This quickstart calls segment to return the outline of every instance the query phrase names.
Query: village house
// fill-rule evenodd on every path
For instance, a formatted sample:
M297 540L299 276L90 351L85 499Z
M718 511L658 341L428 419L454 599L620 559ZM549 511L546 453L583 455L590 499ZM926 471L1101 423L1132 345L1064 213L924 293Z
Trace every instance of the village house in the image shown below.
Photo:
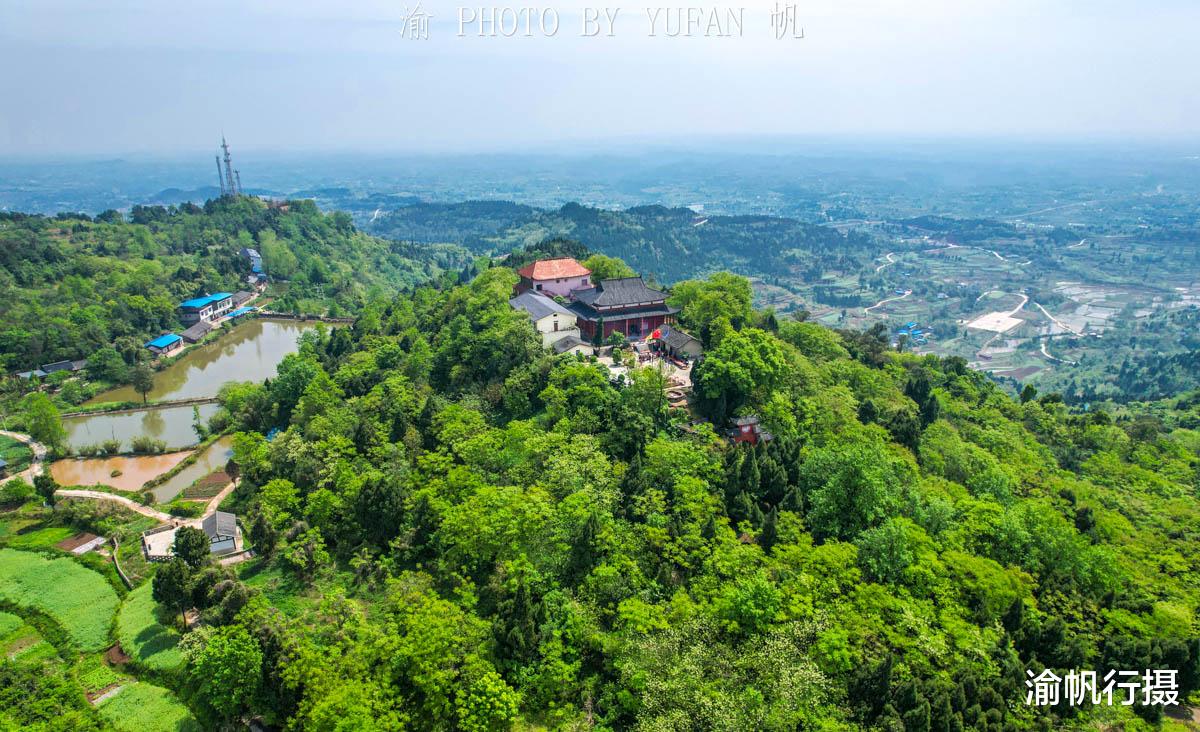
M183 302L179 305L180 317L182 322L188 325L203 321L210 321L218 318L233 308L233 294L226 292L221 292L201 297L193 298Z
M199 321L189 327L181 333L182 338L189 343L196 343L203 339L212 329L214 325L207 321Z
M160 336L146 343L145 347L158 356L171 354L183 347L183 340L180 335L169 333Z
M87 365L87 359L80 359L82 360L62 361L41 365L38 369L20 372L16 375L22 379L43 378L53 373L62 371L77 372L82 371Z
M666 304L666 293L648 287L640 277L603 280L592 288L573 291L574 302L568 308L577 315L579 328L584 339L596 343L608 338L614 332L619 332L631 339L639 339L666 325L674 323L678 309Z
M572 258L565 257L552 259L539 260L519 269L518 274L521 279L517 287L517 293L533 291L552 296L570 297L574 291L591 287L591 271Z
M511 307L523 311L529 315L536 329L542 337L543 346L548 347L561 340L570 337L579 338L581 334L576 322L577 318L575 314L552 299L533 291L527 291L509 300Z
M241 551L242 545L241 531L237 524L237 518L235 514L217 511L202 519L200 527L208 537L210 544L210 553L220 556ZM166 561L174 556L173 545L178 526L166 525L145 532L142 536L143 551L148 561Z

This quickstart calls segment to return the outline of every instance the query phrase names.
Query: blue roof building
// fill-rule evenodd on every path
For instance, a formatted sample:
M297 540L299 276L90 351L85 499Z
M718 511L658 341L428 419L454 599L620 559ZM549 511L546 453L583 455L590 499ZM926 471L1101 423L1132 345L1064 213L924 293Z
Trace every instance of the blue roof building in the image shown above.
M172 333L167 333L149 341L144 346L156 353L166 353L182 346L183 340L179 335Z
M186 325L191 325L199 321L205 321L214 319L222 315L233 307L233 294L226 292L219 292L201 297L193 298L180 303L181 319Z

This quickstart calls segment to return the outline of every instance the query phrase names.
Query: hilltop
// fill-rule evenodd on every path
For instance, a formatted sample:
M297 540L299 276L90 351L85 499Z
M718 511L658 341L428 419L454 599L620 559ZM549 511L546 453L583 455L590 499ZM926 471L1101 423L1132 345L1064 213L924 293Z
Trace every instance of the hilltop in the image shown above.
M180 327L176 309L180 301L206 293L246 289L247 260L239 253L244 247L260 249L272 283L267 292L274 309L315 314L354 315L373 293L392 293L438 277L445 269L457 270L470 258L465 251L452 246L418 247L383 240L357 231L345 213L322 214L311 201L294 201L273 205L252 197L211 199L202 207L187 203L176 206L134 206L128 217L112 210L95 216L66 213L51 217L13 213L0 213L0 373L56 361L84 359L106 345L132 355L150 338Z

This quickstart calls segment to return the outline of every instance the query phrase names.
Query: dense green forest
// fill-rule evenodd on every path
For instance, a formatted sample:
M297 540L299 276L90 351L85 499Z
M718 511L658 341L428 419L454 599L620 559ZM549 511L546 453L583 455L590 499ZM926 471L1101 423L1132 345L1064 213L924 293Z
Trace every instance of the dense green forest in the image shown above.
M497 200L451 204L421 203L399 207L365 225L370 232L393 239L432 242L456 241L478 253L503 253L559 237L585 242L591 250L626 260L634 269L665 284L706 272L730 269L756 275L781 275L796 267L821 270L858 269L880 254L879 245L863 234L843 234L834 229L787 218L764 216L704 216L686 208L643 206L614 211L570 203L550 212Z
M48 217L11 213L0 214L0 373L60 360L85 358L110 344L132 358L146 339L180 327L175 307L184 299L209 292L244 290L250 263L238 253L244 247L258 248L273 280L274 308L314 313L354 314L373 292L390 293L433 279L444 268L458 269L470 258L457 247L418 247L386 241L357 232L345 213L322 214L311 201L295 201L273 206L253 197L212 199L203 208L188 203L177 207L134 207L128 217L112 211L92 217L77 213Z
M201 620L183 639L190 703L213 727L253 718L289 729L342 730L567 728L670 730L816 729L1019 730L1118 724L1138 730L1161 722L1161 706L1035 707L1024 704L1026 669L1177 669L1182 699L1200 686L1200 639L1195 618L1200 589L1200 398L1187 398L1080 416L1054 395L1013 399L959 358L916 357L889 349L882 331L843 332L751 310L749 282L732 274L679 284L672 296L688 329L703 335L708 353L694 370L695 414L668 409L659 371L640 368L616 384L601 364L545 352L527 319L506 304L517 276L498 266L459 286L370 301L353 327L308 334L268 384L227 387L216 426L235 430L234 455L242 480L232 500L260 557L232 571L192 555L159 568L153 594L170 614L195 608ZM728 416L757 413L776 439L757 447L734 446L722 436Z

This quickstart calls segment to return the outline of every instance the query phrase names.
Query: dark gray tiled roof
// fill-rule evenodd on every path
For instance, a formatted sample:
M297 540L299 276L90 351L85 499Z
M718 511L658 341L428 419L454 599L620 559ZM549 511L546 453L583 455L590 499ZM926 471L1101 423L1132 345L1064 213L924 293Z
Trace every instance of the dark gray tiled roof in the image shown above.
M682 331L675 329L673 326L662 339L665 344L670 348L675 349L681 349L694 342L699 344L699 340Z
M553 343L552 348L559 354L563 353L577 346L589 344L577 336L568 336Z
M181 335L187 340L194 342L203 338L213 327L211 323L206 321L200 321L181 332Z
M236 535L236 516L231 513L217 511L202 520L202 528L212 541L221 538L232 537Z
M581 318L594 322L602 318L606 321L611 322L661 315L673 315L678 313L680 309L664 305L654 305L638 308L631 308L614 311L598 311L581 302L575 302L570 305L570 309Z
M553 314L573 316L573 313L552 299L532 291L528 291L509 300L510 306L525 311L536 321Z
M574 297L579 301L596 308L631 306L646 303L661 303L665 301L666 293L649 288L640 277L624 278L603 280L595 287L574 292Z

